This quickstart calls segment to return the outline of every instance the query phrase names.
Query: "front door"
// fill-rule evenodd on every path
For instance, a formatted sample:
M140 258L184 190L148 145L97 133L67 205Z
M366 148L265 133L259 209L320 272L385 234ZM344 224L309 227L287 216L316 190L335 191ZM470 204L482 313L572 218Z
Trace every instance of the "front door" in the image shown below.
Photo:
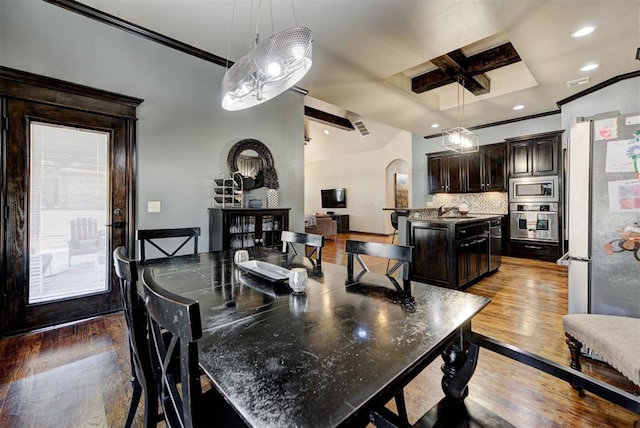
M121 307L121 299L113 274L111 254L118 245L130 245L131 192L132 180L132 142L131 121L124 118L31 101L8 98L4 105L8 119L4 150L5 164L3 174L5 183L6 215L4 222L3 247L3 270L5 274L2 335L44 327L115 311Z

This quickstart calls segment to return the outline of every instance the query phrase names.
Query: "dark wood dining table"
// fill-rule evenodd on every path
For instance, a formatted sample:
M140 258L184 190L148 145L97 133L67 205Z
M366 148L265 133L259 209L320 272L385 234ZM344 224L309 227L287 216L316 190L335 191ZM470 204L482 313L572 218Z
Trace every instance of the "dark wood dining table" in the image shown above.
M141 268L152 268L156 281L171 291L199 302L203 334L198 343L200 365L216 387L248 425L258 427L322 427L363 425L369 421L371 411L390 400L431 362L446 351L464 352L463 331L470 328L471 319L491 300L462 292L415 282L411 285L412 306L405 305L387 276L368 272L350 279L344 266L323 262L319 270L307 259L257 247L250 249L250 260L259 260L289 268L296 266L306 267L310 277L304 293L293 293L285 281L270 282L243 271L233 264L233 250L145 261Z

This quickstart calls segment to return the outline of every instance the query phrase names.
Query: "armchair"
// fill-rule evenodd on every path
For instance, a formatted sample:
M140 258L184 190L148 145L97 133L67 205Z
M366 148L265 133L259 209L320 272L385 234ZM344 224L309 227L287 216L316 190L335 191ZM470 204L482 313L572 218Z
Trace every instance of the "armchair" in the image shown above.
M305 232L324 236L326 238L335 240L337 236L337 222L328 215L324 214L315 214L315 225L307 224L305 227Z
M68 265L71 266L71 259L73 255L95 254L100 248L100 238L97 225L97 219L93 218L77 218L70 221L70 239L68 242L69 251L68 252Z

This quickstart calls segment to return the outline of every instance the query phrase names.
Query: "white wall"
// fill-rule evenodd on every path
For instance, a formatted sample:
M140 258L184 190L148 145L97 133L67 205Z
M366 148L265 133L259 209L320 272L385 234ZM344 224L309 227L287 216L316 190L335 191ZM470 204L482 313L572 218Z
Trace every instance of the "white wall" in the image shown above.
M212 180L217 173L226 172L226 159L229 148L240 139L253 138L261 141L272 151L280 183L280 207L292 207L290 224L292 229L303 229L304 156L303 147L304 100L301 94L289 91L258 107L238 112L226 112L220 106L220 86L224 68L41 1L0 0L0 65L144 99L138 110L137 135L138 162L137 185L137 228L201 226L203 238L200 242L200 251L207 251L208 217ZM162 213L146 213L147 200L161 200Z
M338 214L350 214L350 231L374 233L388 233L389 212L381 210L387 206L388 197L385 191L388 187L387 166L398 159L405 160L410 168L411 162L411 134L405 131L400 132L381 149L349 154L343 154L339 157L331 159L305 163L305 210L307 214L328 211L321 207L320 189L342 187L346 188L347 198L347 208L341 209L331 209ZM409 179L411 184L411 175Z

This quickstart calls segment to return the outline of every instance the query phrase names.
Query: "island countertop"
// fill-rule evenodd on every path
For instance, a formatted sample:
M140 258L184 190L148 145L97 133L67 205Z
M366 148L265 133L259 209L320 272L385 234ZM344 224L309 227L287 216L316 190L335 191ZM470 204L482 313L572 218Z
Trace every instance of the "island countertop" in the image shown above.
M504 214L479 214L473 213L466 215L454 215L450 216L446 215L442 216L422 216L418 217L408 216L407 221L410 222L435 222L458 223L469 223L477 221L496 219L500 219Z

